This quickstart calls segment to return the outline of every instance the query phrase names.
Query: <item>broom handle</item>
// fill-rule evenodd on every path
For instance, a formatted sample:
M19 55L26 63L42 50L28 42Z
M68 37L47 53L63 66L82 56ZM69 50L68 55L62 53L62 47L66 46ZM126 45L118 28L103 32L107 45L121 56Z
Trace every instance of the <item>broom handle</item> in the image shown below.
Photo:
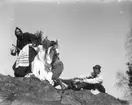
M18 49L13 43L12 46L13 46L18 50L20 51L19 47Z

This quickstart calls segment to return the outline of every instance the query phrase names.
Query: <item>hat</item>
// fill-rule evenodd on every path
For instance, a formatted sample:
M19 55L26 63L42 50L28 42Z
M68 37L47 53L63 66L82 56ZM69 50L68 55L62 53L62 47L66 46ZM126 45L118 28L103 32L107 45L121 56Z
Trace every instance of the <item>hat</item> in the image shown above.
M100 65L96 65L92 68L95 69L99 69L100 71L101 67Z
M20 33L23 33L21 29L17 27L16 26L15 32L15 34L18 29Z

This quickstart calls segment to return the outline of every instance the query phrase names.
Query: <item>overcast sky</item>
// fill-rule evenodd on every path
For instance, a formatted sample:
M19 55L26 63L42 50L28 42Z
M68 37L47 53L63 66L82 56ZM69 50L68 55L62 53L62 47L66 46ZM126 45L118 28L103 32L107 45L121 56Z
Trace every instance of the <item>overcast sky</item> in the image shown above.
M38 2L26 2L22 0L24 2L17 2L14 0L11 2L5 2L4 0L0 2L0 32L1 36L0 41L1 52L0 54L1 74L8 74L13 75L13 71L11 68L16 58L11 56L10 53L11 43L15 44L16 39L14 35L14 31L16 26L20 27L24 32L30 32L32 33L40 29L45 33L43 34L48 36L53 39L59 39L60 51L60 57L64 64L64 71L60 78L69 78L85 74L91 72L94 65L98 64L102 66L102 72L104 79L104 86L109 94L113 95L116 97L120 97L123 95L113 86L116 82L116 72L120 70L125 72L125 65L126 61L125 57L124 40L129 28L129 22L126 17L119 3L115 2L112 3L86 2L86 0L71 0L72 2L67 1L69 0L50 0L50 2ZM106 0L100 0L102 2Z

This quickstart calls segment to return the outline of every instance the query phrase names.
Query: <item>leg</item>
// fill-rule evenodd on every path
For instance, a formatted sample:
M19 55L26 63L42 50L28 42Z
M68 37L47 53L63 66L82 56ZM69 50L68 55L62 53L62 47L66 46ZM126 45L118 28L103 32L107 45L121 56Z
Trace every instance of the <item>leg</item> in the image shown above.
M74 84L72 79L56 79L55 82L54 87L60 85L62 89L73 89L74 88ZM65 87L65 85L66 85L66 86Z
M54 82L54 87L60 85L62 90L68 89L67 88L67 86L65 86L64 81L63 83L61 79L56 79Z
M58 79L61 74L63 70L63 63L60 61L56 62L53 64L53 69L52 70L53 74L52 79L54 80Z
M66 80L62 79L62 82L66 84L68 87L68 89L74 89L75 87L74 81L71 79L64 79Z
M81 88L90 90L95 88L94 87L92 84L91 84L84 82L80 82L82 83L78 82L74 85L76 85L76 89L74 90L80 90Z
M100 92L105 93L105 89L103 85L99 84L95 84L94 86L96 90L97 88Z

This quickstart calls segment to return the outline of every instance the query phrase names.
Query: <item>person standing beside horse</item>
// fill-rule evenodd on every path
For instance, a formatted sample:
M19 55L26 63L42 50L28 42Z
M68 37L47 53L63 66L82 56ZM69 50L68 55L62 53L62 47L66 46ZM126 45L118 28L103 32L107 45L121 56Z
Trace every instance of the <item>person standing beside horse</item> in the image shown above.
M64 67L63 62L60 60L59 55L59 51L58 46L59 48L58 41L59 40L53 41L48 40L48 37L46 37L43 42L44 44L42 45L45 45L46 51L47 56L48 54L49 59L52 59L52 62L48 62L48 63L51 67L51 70L53 74L52 79L54 80L58 79L63 71Z
M54 80L59 78L64 69L64 67L63 63L60 59L59 55L59 51L58 47L59 45L58 44L58 40L55 41L51 41L50 47L51 46L49 49L50 49L49 52L51 56L50 56L52 60L51 64L52 68L52 70L51 70L53 73L52 79L54 79ZM52 46L53 46L53 47L52 48Z
M60 60L59 55L59 50L58 49L59 45L58 44L58 40L54 41L50 41L50 43L47 53L49 56L51 60L52 58L52 62L49 64L51 65L52 79L54 82L54 87L58 85L60 85L62 89L64 87L61 80L59 78L63 71L64 67L63 62Z

